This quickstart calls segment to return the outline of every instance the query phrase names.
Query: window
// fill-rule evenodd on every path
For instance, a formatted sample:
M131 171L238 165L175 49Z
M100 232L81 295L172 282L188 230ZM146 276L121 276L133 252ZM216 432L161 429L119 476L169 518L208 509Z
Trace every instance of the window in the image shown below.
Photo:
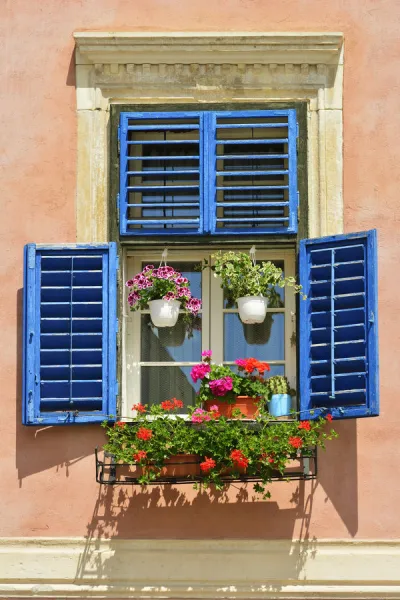
M168 263L182 272L190 280L192 294L202 299L202 310L195 322L192 335L188 334L181 318L174 328L157 328L152 325L148 311L139 311L127 313L124 320L124 335L125 345L123 369L124 379L124 405L122 411L123 416L131 415L131 405L139 401L146 403L156 403L174 396L184 401L185 405L193 405L198 388L190 378L191 367L200 362L202 350L212 349L214 362L233 365L236 358L252 356L271 364L271 374L286 374L294 386L296 382L295 316L295 298L292 290L277 289L279 297L275 305L268 307L266 320L261 325L245 325L239 320L237 306L228 306L218 281L208 269L201 272L199 267L205 258L211 261L210 254L214 251L174 250L169 252ZM124 278L130 279L147 264L156 264L160 259L160 252L138 252L128 250L126 254ZM283 269L286 275L295 275L295 250L265 251L258 250L257 257L261 260L270 260Z
M195 295L201 294L204 306L192 338L188 339L180 326L169 332L152 329L146 312L128 317L122 342L125 412L139 399L149 402L154 397L181 396L188 406L193 400L195 390L189 378L190 366L199 361L201 349L213 348L215 360L231 364L236 357L250 353L271 363L276 373L285 372L295 386L296 364L294 341L295 300L288 292L281 305L270 308L264 325L245 329L237 318L235 307L226 306L219 285L209 273L197 271L196 266L225 240L224 247L258 236L265 256L282 265L288 274L295 272L296 253L286 243L297 229L296 114L294 109L272 111L125 113L121 117L119 217L121 238L124 242L123 280L160 255L168 236L185 236L187 246L176 244L169 262L176 261L191 280ZM49 247L28 245L25 256L24 362L23 412L25 424L65 424L100 421L117 412L116 341L117 324L116 244ZM303 418L314 418L328 409L337 418L378 415L376 259L376 232L300 241L299 272L308 299L300 302L299 371L299 405ZM278 234L283 245L266 247L267 234ZM143 248L151 235L154 255ZM88 264L95 258L99 264Z
M121 236L154 235L200 235L211 234L230 235L293 233L297 232L297 167L296 148L297 132L296 109L283 110L235 111L121 113L119 133L120 157L120 232Z

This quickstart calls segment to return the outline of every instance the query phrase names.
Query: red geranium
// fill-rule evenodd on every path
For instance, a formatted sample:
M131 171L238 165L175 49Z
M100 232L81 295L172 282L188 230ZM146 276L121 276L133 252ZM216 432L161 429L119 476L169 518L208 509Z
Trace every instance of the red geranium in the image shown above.
M147 457L147 452L142 450L141 450L134 454L133 453L133 457L136 462L139 462L143 460Z
M293 437L289 437L289 443L292 447L297 449L302 447L303 446L303 442L301 438L296 436L291 436Z
M170 399L172 400L168 400L161 402L161 408L164 410L168 411L173 410L177 408L182 408L184 403L180 400L178 400L175 398Z
M246 468L248 467L249 461L247 457L239 450L234 450L230 453L230 457L233 462L234 462L235 466Z
M331 414L327 414L325 417L326 420L330 422L332 422L333 418Z
M143 441L147 441L150 440L153 434L151 430L143 427L142 427L137 431L136 436L137 438L143 440Z
M207 473L216 466L216 463L214 459L205 457L205 458L204 462L200 463L200 469L205 473Z
M310 421L303 421L299 423L298 427L299 429L303 429L307 431L310 431L311 427Z
M123 428L125 427L126 423L122 421L119 421L115 423L114 427L118 427L116 426Z
M144 413L146 409L145 406L140 403L139 403L132 405L132 410L136 410L139 413Z

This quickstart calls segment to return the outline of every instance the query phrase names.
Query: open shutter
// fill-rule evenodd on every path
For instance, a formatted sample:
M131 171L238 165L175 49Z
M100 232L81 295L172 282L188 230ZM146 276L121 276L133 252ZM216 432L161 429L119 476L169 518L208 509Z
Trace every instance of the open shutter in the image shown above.
M120 231L121 235L166 235L199 234L203 233L203 177L201 173L202 166L202 112L147 112L145 113L121 113L119 133L120 159L120 190L119 199Z
M208 194L209 204L208 217L211 234L280 234L295 233L297 229L297 207L298 203L297 176L297 132L296 109L287 110L229 111L206 113L207 133L206 144L209 150L208 159Z
M316 239L307 239L300 242L299 266L300 270L300 281L307 299L300 301L300 407L302 419L315 418L328 412L338 419L342 418L375 416L379 414L377 299L377 279L376 230Z
M49 246L25 245L24 276L24 338L23 391L23 423L29 425L52 425L99 422L116 413L117 384L116 379L116 336L117 328L116 305L118 262L115 243L104 244Z

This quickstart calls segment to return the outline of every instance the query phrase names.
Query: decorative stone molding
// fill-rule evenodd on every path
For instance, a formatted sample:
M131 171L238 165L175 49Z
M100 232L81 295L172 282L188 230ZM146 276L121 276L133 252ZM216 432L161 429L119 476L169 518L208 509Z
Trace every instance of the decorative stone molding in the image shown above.
M111 598L218 599L337 599L361 598L381 600L400 599L400 542L392 540L355 541L331 540L301 542L288 540L138 540L66 538L2 538L0 542L0 598Z
M76 32L75 36L78 122L78 168L77 241L107 241L108 146L108 124L109 108L112 103L136 104L234 102L239 106L241 102L282 102L305 101L308 106L309 236L339 233L343 230L342 182L342 115L343 35L338 33L170 33L149 34L122 32Z

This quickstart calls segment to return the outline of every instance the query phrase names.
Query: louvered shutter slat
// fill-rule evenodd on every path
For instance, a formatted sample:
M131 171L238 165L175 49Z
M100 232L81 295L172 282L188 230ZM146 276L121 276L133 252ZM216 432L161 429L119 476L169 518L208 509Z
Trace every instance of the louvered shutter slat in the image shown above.
M291 109L278 111L253 111L215 112L205 116L208 130L207 143L209 148L208 177L209 226L211 233L224 235L241 234L295 233L297 229L297 152L296 145L297 133L296 110Z
M120 124L120 232L122 236L135 235L154 235L197 234L203 233L203 176L201 171L202 165L202 112L170 112L168 113L122 113Z
M302 418L314 418L329 411L337 418L378 415L378 384L376 262L376 231L370 231L365 233L353 234L300 241L300 280L308 299L300 302L300 405Z
M24 424L52 424L98 422L115 413L116 403L116 244L54 248L30 244L26 247L24 299Z

